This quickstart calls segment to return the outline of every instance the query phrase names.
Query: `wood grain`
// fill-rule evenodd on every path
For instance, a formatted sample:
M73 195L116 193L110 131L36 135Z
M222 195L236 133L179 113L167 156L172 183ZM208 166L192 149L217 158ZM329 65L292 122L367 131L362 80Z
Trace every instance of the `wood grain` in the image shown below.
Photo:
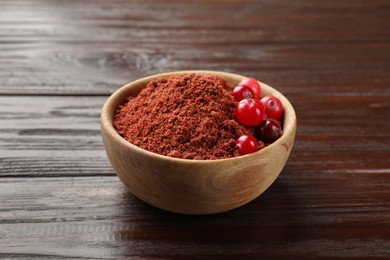
M0 176L59 176L112 175L113 171L109 164L102 144L99 125L99 118L101 109L106 99L105 97L61 97L15 96L0 97Z
M280 86L282 92L303 94L312 93L321 94L366 92L369 85L370 93L378 94L386 91L388 95L390 54L389 33L390 22L388 18L390 6L388 1L357 2L351 6L350 1L324 2L307 0L292 4L287 1L224 1L224 5L216 1L116 1L104 2L88 1L66 2L5 0L0 2L0 81L2 85L0 93L7 94L19 93L72 94L91 94L106 95L111 93L118 87L137 78L157 73L186 69L205 69L231 72L255 77L274 86Z
M388 258L390 254L390 113L390 2L386 0L361 1L277 0L201 0L189 1L167 0L60 1L34 0L1 0L0 8L0 258L9 259L140 259L151 258L164 259L211 258L215 259L276 258ZM114 174L105 154L99 132L100 109L106 98L120 86L135 79L156 73L187 69L205 69L223 71L255 77L275 87L287 96L294 106L298 116L298 131L293 151L280 177L261 197L241 208L227 213L200 217L185 216L168 213L149 206L129 194Z
M0 213L0 257L69 257L92 258L114 258L127 256L139 257L178 258L193 256L227 257L252 256L274 256L285 257L309 253L311 257L355 257L384 256L389 254L390 218L389 206L390 190L389 182L377 175L373 178L372 173L361 173L358 178L352 178L347 174L336 176L313 175L309 178L302 179L287 172L281 176L267 192L251 203L237 210L227 213L201 217L178 215L159 210L149 206L129 194L116 177L35 178L0 178L0 194L2 209ZM344 189L347 182L349 189Z

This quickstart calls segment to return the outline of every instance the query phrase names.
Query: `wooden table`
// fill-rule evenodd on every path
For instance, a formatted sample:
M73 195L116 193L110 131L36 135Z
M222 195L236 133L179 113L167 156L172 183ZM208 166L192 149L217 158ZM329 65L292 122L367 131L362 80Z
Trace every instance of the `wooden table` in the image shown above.
M258 258L373 257L390 257L390 2L385 0L361 1L342 0L338 1L236 0L161 1L141 0L92 1L1 0L0 8L0 258L20 259L75 258L99 259L132 257L137 258L169 258L186 259L192 257L242 259L246 257ZM275 87L285 94L295 106L298 118L298 131L295 145L287 165L278 179L263 195L241 208L221 214L205 216L189 216L170 213L151 207L131 195L119 181L109 163L102 144L99 127L99 115L103 103L112 92L125 83L150 74L185 69L201 69L225 71L254 77Z

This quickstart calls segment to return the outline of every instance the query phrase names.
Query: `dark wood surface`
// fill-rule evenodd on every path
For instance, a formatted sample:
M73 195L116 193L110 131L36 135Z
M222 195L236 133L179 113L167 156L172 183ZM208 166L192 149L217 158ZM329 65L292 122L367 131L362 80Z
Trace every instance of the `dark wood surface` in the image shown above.
M195 257L227 259L257 258L374 257L390 258L390 1L308 1L267 0L131 1L92 1L1 0L0 8L0 258L20 259L81 258L91 259L124 258L170 258L185 259ZM230 212L207 216L188 216L169 213L152 207L138 200L127 191L115 175L104 152L99 130L99 115L103 103L112 92L125 83L150 74L185 69L206 69L230 72L255 77L277 88L291 100L297 112L298 128L295 146L285 169L270 189L251 203Z

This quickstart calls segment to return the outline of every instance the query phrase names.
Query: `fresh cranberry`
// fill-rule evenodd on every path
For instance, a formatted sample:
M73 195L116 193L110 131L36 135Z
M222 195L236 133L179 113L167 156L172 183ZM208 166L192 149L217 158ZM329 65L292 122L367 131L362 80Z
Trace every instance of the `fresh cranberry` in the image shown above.
M275 120L280 120L282 116L284 111L283 106L281 102L277 97L273 96L264 96L260 101L263 105L265 109L265 114L266 114L268 118L277 119Z
M253 97L254 95L252 89L247 86L243 85L239 85L235 87L234 87L231 93L234 97L235 100L239 102L240 101L243 99L248 99Z
M264 119L259 125L255 127L255 133L257 138L262 141L266 143L272 143L278 139L283 133L282 129L278 121L277 121L273 119Z
M237 85L246 86L252 89L253 95L254 93L254 98L260 99L261 95L261 88L259 83L256 79L252 78L248 78L244 79Z
M255 152L256 151L257 151L258 146L258 142L255 137L254 137L251 135L241 135L236 141L236 146L240 154L243 155Z
M242 99L237 105L235 111L235 115L237 119L242 125L249 126L255 126L257 125L264 119L265 113L264 107L259 100L255 99Z

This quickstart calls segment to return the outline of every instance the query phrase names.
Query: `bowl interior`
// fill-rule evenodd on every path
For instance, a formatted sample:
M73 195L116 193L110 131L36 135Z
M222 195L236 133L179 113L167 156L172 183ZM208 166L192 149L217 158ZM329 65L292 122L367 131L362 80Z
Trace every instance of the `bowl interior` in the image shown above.
M113 120L117 107L123 104L128 96L137 96L138 94L151 80L162 77L192 73L218 75L230 83L234 85L239 83L243 79L247 77L230 73L216 71L198 70L190 70L188 71L180 71L157 74L140 79L129 83L114 92L107 100L102 109L101 120L102 127L104 127L111 136L123 145L129 147L130 149L141 150L147 156L162 157L159 159L168 160L174 160L187 161L191 163L205 163L209 160L196 160L176 158L160 155L143 149L130 143L120 136L115 130L113 126ZM285 96L275 89L262 82L260 82L262 90L262 96L268 96L270 95L275 96L280 99L283 105L284 109L283 135L272 144L254 153L233 158L212 160L213 161L232 160L246 156L256 156L256 154L263 153L267 150L272 148L273 144L282 142L288 135L295 134L296 128L296 115L293 107Z

